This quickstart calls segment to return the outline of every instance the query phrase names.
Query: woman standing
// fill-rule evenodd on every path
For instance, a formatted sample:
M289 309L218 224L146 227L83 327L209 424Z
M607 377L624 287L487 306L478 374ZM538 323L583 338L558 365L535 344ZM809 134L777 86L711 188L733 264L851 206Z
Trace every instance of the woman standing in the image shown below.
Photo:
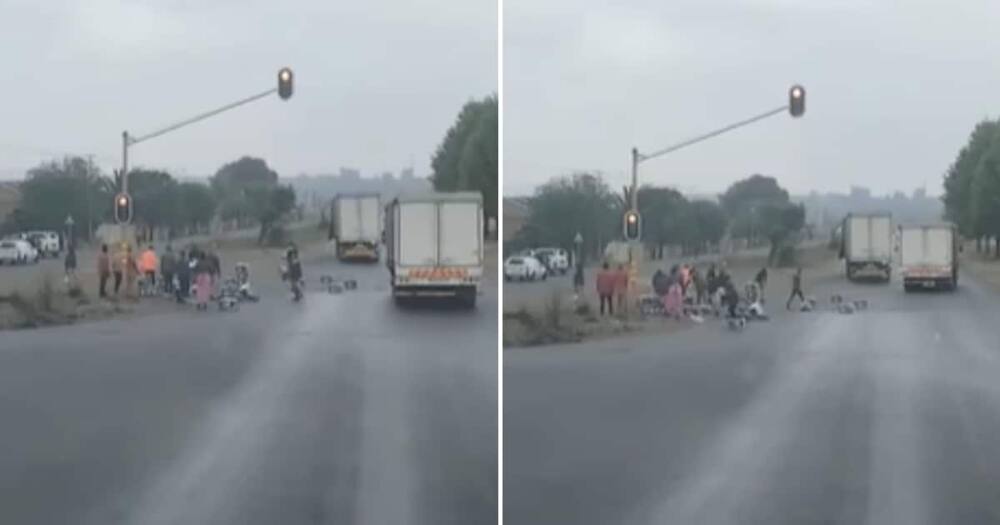
M211 264L203 252L198 254L197 261L194 268L196 289L196 302L198 310L207 310L209 301L212 293L212 269Z

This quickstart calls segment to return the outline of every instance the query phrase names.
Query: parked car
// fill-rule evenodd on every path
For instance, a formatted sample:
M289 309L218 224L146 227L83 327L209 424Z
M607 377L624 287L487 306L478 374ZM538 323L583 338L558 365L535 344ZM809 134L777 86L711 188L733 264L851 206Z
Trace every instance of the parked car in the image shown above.
M535 257L541 259L552 273L566 274L570 266L568 253L565 249L552 247L540 248L534 250Z
M24 264L37 262L39 255L38 251L27 241L18 239L7 239L0 242L0 264Z
M525 280L546 279L548 273L544 265L537 259L533 257L521 256L513 256L506 259L504 263L504 278L506 281L517 280Z
M61 251L61 247L59 234L53 231L29 231L21 235L22 239L27 240L33 244L38 249L41 257L58 257Z

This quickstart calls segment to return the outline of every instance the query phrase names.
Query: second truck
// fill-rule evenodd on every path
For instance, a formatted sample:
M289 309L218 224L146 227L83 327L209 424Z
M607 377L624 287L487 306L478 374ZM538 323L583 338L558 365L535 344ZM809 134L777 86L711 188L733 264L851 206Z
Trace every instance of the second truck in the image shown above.
M336 257L341 260L356 260L374 262L379 261L379 246L382 232L380 195L373 194L337 194L332 201L331 214L330 237L335 243Z
M893 252L893 236L891 215L887 213L877 214L852 214L847 215L843 222L841 255L845 262L847 279L852 281L860 278L869 277L880 278L887 282L891 279Z
M907 292L919 288L938 288L952 291L957 287L958 277L958 265L959 239L955 226L945 223L916 226L902 226L899 231L900 245L900 264L904 287Z

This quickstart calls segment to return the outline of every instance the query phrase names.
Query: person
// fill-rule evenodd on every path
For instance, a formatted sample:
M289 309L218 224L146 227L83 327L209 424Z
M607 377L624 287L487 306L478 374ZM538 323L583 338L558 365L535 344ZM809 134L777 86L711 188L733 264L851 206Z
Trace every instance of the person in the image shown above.
M584 286L584 278L583 267L581 264L577 264L575 268L574 279L574 291L578 296L582 290Z
M668 293L669 283L668 277L661 269L657 269L652 278L652 287L655 293L658 297L663 298Z
M295 301L302 299L301 282L303 278L303 274L297 248L294 244L291 244L286 253L286 260L288 277Z
M97 271L99 278L99 297L103 298L107 297L106 287L107 282L111 275L111 261L108 252L108 248L107 244L102 244L101 251L98 255L97 264Z
M122 262L124 269L126 288L126 296L130 298L136 298L136 281L140 273L138 265L132 251L131 244L126 249L125 255Z
M684 264L680 267L679 274L679 282L681 286L681 291L682 297L686 295L689 284L689 274L690 270L688 264Z
M218 255L219 244L215 243L215 249L207 254L207 261L209 265L211 281L211 296L215 297L219 295L219 291L221 284L221 261Z
M729 317L733 318L737 317L737 310L739 303L739 293L731 279L726 277L723 282L722 286L724 291L723 302L727 308Z
M719 285L717 277L716 267L714 263L710 265L705 278L707 287L707 292L709 296L712 296L715 292Z
M173 291L173 280L176 273L176 259L171 246L168 244L163 255L160 260L160 271L163 281L163 286L165 294L171 294Z
M613 315L613 295L615 290L616 276L609 268L609 265L606 261L598 273L596 281L596 287L600 302L600 313L603 317L605 310L605 303L607 306L608 315Z
M74 243L70 244L68 248L64 266L65 266L66 281L70 286L74 286L76 279L77 257Z
M615 273L615 284L614 286L617 299L618 307L620 313L625 313L626 309L629 280L629 274L621 263Z
M189 292L191 280L191 269L186 252L182 250L179 253L174 269L178 284L177 288L174 290L176 299L178 303L183 303Z
M156 277L156 272L159 265L154 247L151 245L140 254L138 265L142 276L145 280L147 288L151 290L155 289Z
M203 253L199 253L195 265L194 270L196 289L196 299L197 309L202 310L207 310L209 302L211 298L212 286L212 267L208 256Z
M764 294L767 280L768 276L766 267L762 267L760 271L756 274L755 279L759 289L761 303L764 301Z
M695 303L699 305L703 304L705 299L706 287L705 279L697 269L693 268L691 273L692 275L692 282L694 287Z
M112 261L112 270L114 278L114 293L116 297L119 295L121 285L123 281L124 265L124 255L120 252L115 254Z
M792 290L787 302L786 303L786 309L790 310L792 300L797 296L801 303L805 301L804 295L802 291L802 268L798 267L792 279Z
M668 292L664 299L664 309L667 316L672 317L676 319L680 319L682 306L683 296L681 283L679 280L675 280L669 285Z

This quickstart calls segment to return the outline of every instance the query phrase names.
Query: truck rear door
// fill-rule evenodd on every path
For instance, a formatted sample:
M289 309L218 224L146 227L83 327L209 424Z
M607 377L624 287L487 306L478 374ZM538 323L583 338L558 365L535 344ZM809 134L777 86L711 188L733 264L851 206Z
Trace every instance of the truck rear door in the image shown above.
M375 196L367 196L358 199L359 231L359 240L372 241L378 241L380 234L380 219L379 198Z
M440 207L440 266L477 266L481 264L481 216L479 204L473 202L441 202Z
M399 246L397 262L398 266L434 266L437 261L437 247L438 243L437 226L437 204L433 202L408 202L399 204L396 238Z

